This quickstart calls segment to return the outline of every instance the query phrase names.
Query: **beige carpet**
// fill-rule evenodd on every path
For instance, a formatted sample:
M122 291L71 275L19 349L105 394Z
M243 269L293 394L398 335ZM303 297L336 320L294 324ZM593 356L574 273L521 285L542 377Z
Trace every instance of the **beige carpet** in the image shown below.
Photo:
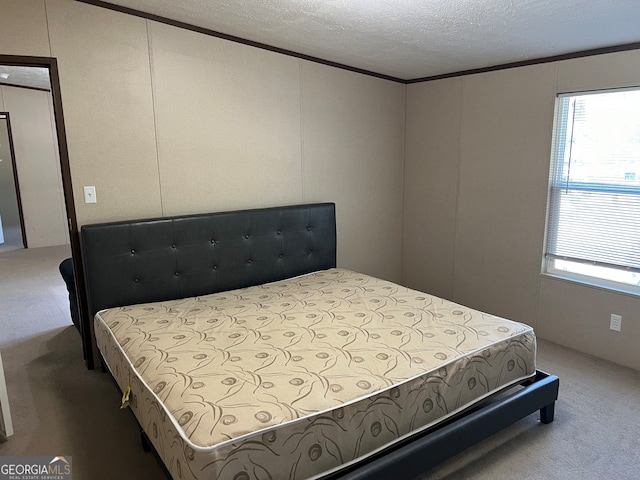
M22 232L20 226L10 226L2 223L0 218L0 229L2 229L2 233L4 238L4 242L0 244L0 253L18 249L22 249L24 246L22 236Z
M71 323L66 289L58 270L59 263L70 254L69 247L49 247L0 253L0 350L3 360L15 434L4 443L0 443L0 455L72 455L74 480L107 479L166 479L155 457L141 450L138 430L129 410L119 410L119 394L110 377L97 371L85 370L79 333Z
M538 368L558 375L560 379L560 392L554 422L548 425L540 424L536 413L428 472L421 479L477 479L481 480L540 479L625 480L640 479L640 372L616 365L560 346L543 340L539 340L538 353Z
M68 255L68 247L45 248L0 253L0 349L4 361L15 434L0 446L0 455L71 455L73 459L73 479L78 480L109 479L166 479L155 455L142 452L137 426L129 411L119 409L119 393L109 375L85 370L79 336L70 321L65 287L57 271L58 263ZM471 449L424 474L421 479L640 479L640 373L541 340L538 352L538 367L560 376L560 398L556 406L556 420L550 425L540 425L536 415L532 415Z

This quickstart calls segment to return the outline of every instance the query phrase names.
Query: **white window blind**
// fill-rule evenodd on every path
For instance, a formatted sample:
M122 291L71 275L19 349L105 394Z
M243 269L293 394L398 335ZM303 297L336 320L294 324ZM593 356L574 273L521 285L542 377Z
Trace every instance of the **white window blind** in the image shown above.
M640 89L624 90L559 96L557 100L553 139L546 246L545 252L547 271L565 271L640 286Z

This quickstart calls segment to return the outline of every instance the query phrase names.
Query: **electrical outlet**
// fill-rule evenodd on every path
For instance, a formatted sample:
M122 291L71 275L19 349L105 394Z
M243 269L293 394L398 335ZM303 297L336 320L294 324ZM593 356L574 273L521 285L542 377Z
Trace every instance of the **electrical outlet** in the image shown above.
M621 325L622 319L621 315L611 314L610 325L610 329L619 332L621 332Z

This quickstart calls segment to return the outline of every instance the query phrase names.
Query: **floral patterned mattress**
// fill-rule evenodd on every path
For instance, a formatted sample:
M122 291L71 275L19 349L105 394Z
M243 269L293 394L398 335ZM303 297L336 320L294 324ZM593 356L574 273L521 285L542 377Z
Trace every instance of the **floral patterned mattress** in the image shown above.
M122 390L130 386L129 403L174 479L301 479L317 477L359 460L415 432L430 427L494 393L534 375L536 342L532 328L369 276L342 269L331 269L264 285L193 298L103 310L94 317L97 342L106 363Z

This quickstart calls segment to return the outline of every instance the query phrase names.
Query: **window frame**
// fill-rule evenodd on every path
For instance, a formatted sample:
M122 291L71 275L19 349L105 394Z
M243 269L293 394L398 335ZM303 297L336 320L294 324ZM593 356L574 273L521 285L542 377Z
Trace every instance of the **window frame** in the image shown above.
M616 93L627 91L636 91L640 93L640 86L561 93L556 95L554 110L552 139L548 188L542 263L542 275L566 280L609 290L640 296L640 268L630 266L626 267L564 256L555 253L555 245L561 217L558 207L552 209L553 203L558 204L561 198L561 191L577 190L596 193L623 193L635 195L640 195L640 186L631 186L619 184L610 184L594 182L572 181L569 176L566 182L560 184L557 180L561 177L557 171L564 168L566 163L566 155L567 135L573 136L573 132L568 132L568 118L570 102L562 101L567 98L597 94ZM588 268L599 267L621 272L629 272L628 276L639 279L636 284L569 270L556 266L556 261L563 262L570 262L576 265L575 269L580 269L579 265L584 265ZM556 237L550 237L555 231ZM554 253L550 253L550 249L554 249Z

